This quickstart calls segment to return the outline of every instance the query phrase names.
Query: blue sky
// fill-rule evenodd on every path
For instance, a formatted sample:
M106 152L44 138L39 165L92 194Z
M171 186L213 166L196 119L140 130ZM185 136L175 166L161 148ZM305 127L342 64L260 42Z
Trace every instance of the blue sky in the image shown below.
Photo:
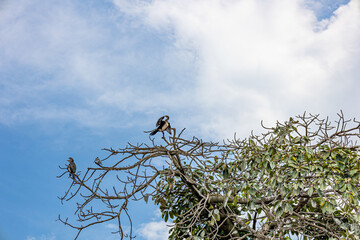
M151 1L109 0L105 1L5 0L0 3L0 144L2 167L0 177L0 239L53 240L71 239L75 232L56 221L58 214L71 217L75 206L71 203L61 204L57 197L63 193L70 182L57 179L59 172L58 165L63 165L69 156L74 157L79 169L84 169L90 165L95 157L104 155L101 149L105 147L119 148L129 142L135 143L149 141L143 130L151 129L159 116L170 114L172 126L181 129L185 127L187 136L197 135L207 140L220 141L225 138L231 138L236 131L240 137L245 137L253 130L260 132L260 120L270 125L306 111L332 117L341 109L350 118L359 117L360 87L360 1L300 0L292 1L264 0L155 0ZM130 206L138 239L164 239L164 227L154 205L137 204ZM102 225L83 233L79 239L116 239L111 233L113 225Z

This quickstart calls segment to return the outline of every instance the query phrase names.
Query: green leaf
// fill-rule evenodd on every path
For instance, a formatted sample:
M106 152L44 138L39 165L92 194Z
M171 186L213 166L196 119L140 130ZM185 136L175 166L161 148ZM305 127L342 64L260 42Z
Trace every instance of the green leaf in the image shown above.
M318 182L320 190L325 190L326 189L326 185L323 179L319 179L321 180Z
M224 202L224 206L226 207L230 196L231 196L232 190L230 190L226 195Z
M226 165L223 171L223 175L224 179L228 179L229 177L229 170L227 166Z
M328 152L327 152L321 157L325 160L329 157L330 153Z
M201 236L203 238L205 235L205 230L203 229L200 234L200 238Z
M351 177L353 181L357 181L360 177L360 172L355 173L352 177Z
M313 149L309 147L306 146L305 149L307 153L312 154L313 153Z
M310 164L309 169L311 171L313 171L317 168L315 166L311 165Z
M346 189L347 185L345 184L343 184L340 190L340 191L344 192L342 191L346 191Z
M287 189L283 186L281 186L280 190L280 194L283 196L285 196L287 193Z
M296 195L296 196L300 194L300 188L296 187L298 188L294 188L293 190L293 194Z
M288 213L289 212L291 215L293 212L293 208L291 204L287 203L285 207Z
M274 207L274 211L276 211L281 204L282 202L283 201L279 200L275 203Z
M350 171L350 176L352 176L358 172L360 170L356 169L354 169Z
M284 210L285 209L281 206L280 206L275 213L276 216L280 218L283 214Z
M257 191L255 188L251 188L250 190L250 194L253 195L254 195L258 192Z
M220 221L220 214L218 209L215 209L214 212L214 216L216 221Z
M335 222L337 225L341 225L341 221L337 218L333 217L335 218L333 218Z
M238 200L238 196L235 196L233 202L234 205L237 205Z
M241 170L245 170L246 168L246 162L244 159L241 163Z
M275 165L276 164L272 161L271 160L270 165L271 169L274 169Z
M319 189L317 189L317 193L319 194L319 197L323 197L323 194L321 190Z
M327 201L327 203L326 201L323 207L324 209L325 207L326 212L332 213L334 210L334 209L331 203Z
M273 147L271 147L269 153L271 154L269 155L274 155L276 153L276 149Z
M253 200L251 203L250 201L250 209L255 209L255 205L256 206Z
M215 219L216 218L212 217L209 224L212 226L215 224Z
M316 208L317 206L316 202L312 199L311 198L310 203L313 208Z
M288 166L289 166L296 169L297 167L298 169L298 166L292 163L289 163Z
M314 189L312 185L308 190L308 192L307 192L310 197L312 196Z

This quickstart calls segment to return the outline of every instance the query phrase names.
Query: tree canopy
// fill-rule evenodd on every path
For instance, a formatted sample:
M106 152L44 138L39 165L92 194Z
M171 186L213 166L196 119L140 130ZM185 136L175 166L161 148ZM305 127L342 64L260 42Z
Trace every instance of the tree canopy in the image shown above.
M89 166L84 174L76 174L74 178L66 178L72 183L60 200L77 200L77 223L59 217L60 222L78 230L77 238L82 231L93 225L115 220L118 226L117 233L121 239L134 237L132 226L128 232L124 232L124 224L132 225L131 216L127 204L131 201L153 201L159 206L164 220L169 223L169 239L357 239L360 234L359 187L360 161L358 140L360 136L360 121L346 119L341 111L333 124L328 118L322 119L319 115L305 114L294 117L273 127L264 127L266 133L259 135L251 134L248 138L241 140L236 138L218 143L204 141L195 137L189 140L182 137L184 130L178 133L172 128L172 134L161 138L161 144L156 144L153 138L149 144L144 143L135 145L129 144L123 148L115 149L104 149L109 155L97 162L99 166ZM124 216L128 221L123 224Z

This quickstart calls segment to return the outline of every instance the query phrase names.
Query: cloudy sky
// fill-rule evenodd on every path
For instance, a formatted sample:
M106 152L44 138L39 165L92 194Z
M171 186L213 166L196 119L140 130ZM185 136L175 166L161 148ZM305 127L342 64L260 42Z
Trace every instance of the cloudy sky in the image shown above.
M70 202L62 205L56 197L63 193L70 182L55 178L60 171L57 165L63 165L68 156L75 157L79 169L84 169L90 165L95 157L105 155L100 149L107 147L119 148L129 141L134 143L150 141L143 131L151 129L159 116L170 114L172 126L179 129L186 128L186 136L199 136L206 140L220 141L225 138L231 138L236 131L239 137L245 137L253 130L260 132L260 120L270 125L306 111L332 117L342 109L346 116L360 118L360 111L356 104L360 101L360 0L127 0L79 1L5 0L0 2L0 146L2 167L0 177L0 240L24 239L28 240L71 239L75 232L55 221L59 213L72 218L74 207ZM143 204L132 208L137 239L160 239L167 235L155 206ZM80 239L116 239L110 233L115 226L109 224L91 229L81 235Z

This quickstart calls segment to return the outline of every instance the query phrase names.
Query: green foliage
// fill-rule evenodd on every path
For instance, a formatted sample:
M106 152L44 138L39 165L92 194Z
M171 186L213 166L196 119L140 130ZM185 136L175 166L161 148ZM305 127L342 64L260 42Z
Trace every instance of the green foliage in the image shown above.
M278 123L275 128L268 129L267 133L261 136L251 136L243 141L235 140L215 149L208 148L197 154L185 154L186 150L177 153L181 168L171 169L160 177L157 187L158 194L152 197L159 206L165 221L171 220L175 225L170 231L170 239L212 239L229 238L229 236L242 236L246 239L252 239L261 236L290 239L290 235L301 236L305 239L355 238L360 235L359 194L360 160L358 148L350 145L350 138L355 135L341 127L330 134L330 125L314 116L308 118L304 115L296 120L292 119L282 124ZM315 131L310 127L315 126Z

